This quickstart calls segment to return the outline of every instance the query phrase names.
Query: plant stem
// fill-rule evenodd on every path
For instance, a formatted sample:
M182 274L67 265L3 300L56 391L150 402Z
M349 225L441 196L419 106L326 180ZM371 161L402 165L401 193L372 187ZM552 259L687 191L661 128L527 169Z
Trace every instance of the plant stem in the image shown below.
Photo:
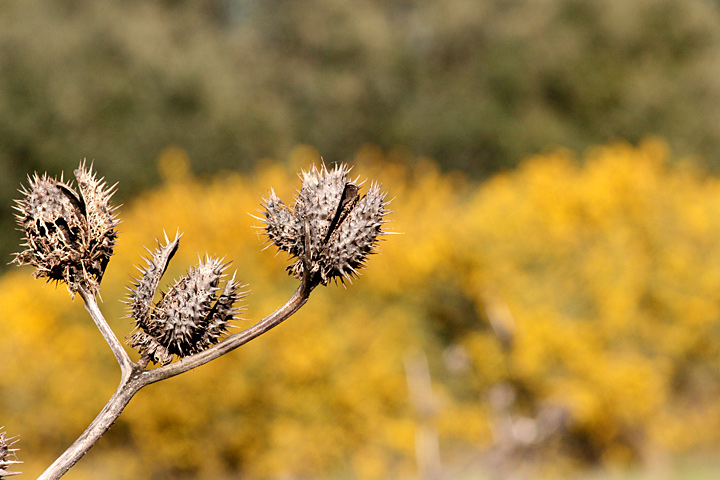
M39 476L37 480L55 480L61 477L83 456L88 452L117 419L135 394L145 386L187 371L202 365L227 353L261 335L281 323L292 315L307 302L311 292L317 284L304 277L301 285L285 304L256 324L242 332L229 336L216 345L196 354L167 365L149 370L145 370L149 359L143 356L138 363L133 363L110 328L99 309L94 296L82 290L80 292L86 304L87 309L115 355L121 368L121 380L115 392L103 409L78 439Z
M287 302L282 306L256 324L241 332L229 336L219 343L199 353L183 358L176 362L150 370L145 371L141 374L148 384L172 377L203 365L245 344L268 331L281 323L292 315L306 303L314 286L307 279L303 279L302 283Z
M95 296L81 287L79 292L83 299L87 310L105 339L116 358L120 366L123 375L127 375L130 371L133 364L124 348L108 324L98 306Z
M56 480L63 476L78 460L83 457L110 427L120 415L131 399L143 385L138 375L124 375L116 391L100 413L78 439L39 476L37 480Z

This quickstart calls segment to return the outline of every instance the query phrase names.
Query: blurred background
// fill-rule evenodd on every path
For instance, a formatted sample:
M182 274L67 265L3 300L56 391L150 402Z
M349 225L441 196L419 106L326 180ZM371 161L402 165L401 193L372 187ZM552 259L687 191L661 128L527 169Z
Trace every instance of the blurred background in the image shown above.
M284 271L289 259L264 246L254 217L271 187L289 204L300 182L295 174L315 163L348 162L360 178L379 181L392 200L388 237L355 283L318 289L303 310L279 328L218 361L140 392L110 431L65 478L419 479L438 480L566 478L578 479L715 478L720 442L720 139L720 5L716 0L487 0L406 1L168 0L0 0L0 386L0 425L21 438L22 471L37 476L94 418L116 387L117 364L78 300L72 302L64 288L30 279L31 269L5 265L20 248L11 207L29 173L70 174L85 157L118 191L120 241L102 284L103 310L121 339L133 329L122 301L135 266L164 230L186 232L163 282L168 285L206 252L228 257L250 290L243 316L255 322L284 302L297 285Z

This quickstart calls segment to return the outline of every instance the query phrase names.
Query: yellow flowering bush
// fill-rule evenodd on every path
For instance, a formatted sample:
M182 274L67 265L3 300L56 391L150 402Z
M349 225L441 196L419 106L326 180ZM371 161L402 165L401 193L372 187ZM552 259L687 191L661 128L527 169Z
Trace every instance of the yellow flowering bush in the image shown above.
M717 410L714 399L718 390L720 341L720 183L683 163L668 165L668 153L662 141L649 140L637 148L622 144L596 148L578 162L570 152L562 151L529 159L519 170L496 177L479 188L467 208L464 222L473 226L462 251L472 252L483 274L464 284L478 307L487 309L488 286L511 312L513 344L506 354L508 379L528 391L533 403L552 402L570 409L572 432L588 444L585 448L602 457L632 458L651 448L685 448L716 440ZM700 429L695 419L701 410L706 423Z
M400 234L385 237L378 254L348 287L319 288L296 317L252 343L193 372L142 390L97 447L72 470L73 478L177 478L220 478L241 473L247 478L411 478L417 475L416 437L421 428L437 434L445 463L479 458L484 468L492 468L488 455L510 440L548 460L628 462L650 451L684 451L698 446L713 447L720 439L720 410L716 401L720 383L720 182L681 162L670 163L664 143L652 139L636 147L620 143L596 148L579 159L563 149L528 159L521 167L477 185L458 175L441 173L429 159L415 159L402 150L383 152L370 146L357 153L352 174L380 180L392 199L389 230ZM145 245L152 248L163 231L183 231L182 244L169 268L168 279L181 275L205 253L226 257L251 292L243 316L257 321L292 294L297 282L285 272L286 256L264 248L256 215L271 186L281 198L291 198L298 183L295 172L321 160L313 149L299 146L285 165L262 161L251 174L222 173L204 181L191 175L183 151L169 148L158 161L165 183L120 209L119 239L103 280L103 310L121 339L133 329L121 300ZM79 302L70 303L64 291L32 281L24 269L0 277L2 375L0 379L0 422L22 438L25 473L35 475L88 424L113 390L114 362ZM408 391L408 361L420 352L427 358L432 385L427 412ZM559 413L552 429L544 431L549 410ZM510 436L502 429L509 418Z

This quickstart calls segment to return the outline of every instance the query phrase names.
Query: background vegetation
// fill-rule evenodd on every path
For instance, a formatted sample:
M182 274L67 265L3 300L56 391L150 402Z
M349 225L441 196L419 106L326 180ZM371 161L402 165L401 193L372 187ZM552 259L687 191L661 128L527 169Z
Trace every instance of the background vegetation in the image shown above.
M6 232L0 251L4 258L17 242L10 229L9 201L28 171L71 169L81 157L106 162L105 175L124 184L122 195L131 195L158 181L151 166L164 147L176 144L188 152L195 171L201 174L225 168L244 172L263 157L285 158L296 143L314 145L328 161L346 161L366 142L388 148L403 144L417 155L434 157L444 170L461 169L476 178L516 165L525 156L556 145L579 151L615 139L636 142L648 135L662 135L679 154L701 156L717 171L720 142L720 82L720 9L714 0L553 0L339 1L236 0L184 1L3 0L0 4L0 224Z
M327 1L237 0L183 1L3 0L0 9L0 253L8 262L21 237L13 228L10 202L27 173L71 171L86 156L111 183L119 180L120 243L103 282L104 309L119 337L132 330L121 300L141 253L166 231L185 231L168 283L206 252L228 257L251 290L246 317L257 320L283 302L296 286L284 273L285 257L263 250L252 216L270 187L288 199L299 185L295 173L315 162L349 161L361 177L380 180L393 198L392 235L354 286L320 288L301 312L284 326L221 360L142 392L101 442L71 472L68 478L237 478L417 478L441 468L449 478L572 478L589 468L636 468L654 478L671 471L676 457L698 478L695 458L715 457L720 446L720 185L717 177L720 140L720 6L713 0L563 0ZM89 423L115 388L116 365L79 301L71 304L64 289L32 282L27 269L12 268L0 275L0 423L22 439L23 470L30 476L45 468Z
M716 400L720 386L720 182L706 178L694 166L672 159L664 142L650 139L637 148L621 143L590 150L580 161L565 149L531 158L517 169L480 184L440 172L433 163L370 148L360 151L352 163L362 177L381 178L394 199L391 228L404 234L389 237L360 279L347 289L333 286L316 291L308 305L287 324L223 359L142 392L100 444L72 472L70 478L95 478L101 470L109 478L228 478L413 478L426 459L416 448L417 435L438 435L441 459L453 479L480 472L500 479L525 472L557 478L589 466L669 465L674 454L718 451L720 412ZM0 304L4 305L0 410L9 431L22 432L24 467L32 475L74 438L112 392L116 365L79 302L70 303L63 288L43 287L24 270L10 271L0 280ZM123 208L122 239L103 282L104 308L120 336L132 330L120 300L143 248L165 229L186 232L167 281L194 263L198 251L227 255L251 289L246 317L259 319L289 296L296 283L282 271L287 259L262 248L251 215L271 185L281 197L290 196L297 185L295 170L267 162L248 175L227 173L203 182L190 174L183 151L172 149L159 159L166 183ZM427 360L431 387L415 397L418 359ZM304 146L293 151L290 167L320 160L316 151Z

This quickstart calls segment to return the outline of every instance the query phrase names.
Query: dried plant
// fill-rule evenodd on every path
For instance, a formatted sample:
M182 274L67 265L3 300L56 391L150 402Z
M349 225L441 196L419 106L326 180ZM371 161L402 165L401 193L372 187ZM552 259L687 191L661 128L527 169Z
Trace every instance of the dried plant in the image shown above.
M347 178L350 169L343 164L330 170L323 165L302 173L302 184L291 210L271 191L268 199L264 199L264 231L271 242L295 258L288 270L301 284L285 304L246 330L228 336L228 328L242 309L237 304L246 294L234 274L222 285L229 264L220 259L207 256L174 283L154 302L161 279L179 246L181 234L159 243L155 251L148 250L149 256L131 286L127 303L136 327L128 342L142 356L134 363L100 312L96 298L100 293L100 284L117 239L116 227L119 222L109 202L116 188L110 187L83 161L75 172L77 188L63 180L35 174L21 191L23 198L17 201L17 221L25 235L25 250L15 255L14 264L35 266L33 275L66 284L71 296L81 295L89 313L115 355L121 370L121 380L115 392L101 412L84 432L39 478L56 479L65 474L106 432L135 394L143 387L188 371L217 358L261 335L288 318L306 303L313 289L334 279L342 282L355 276L375 250L388 212L384 194L378 184L372 184L365 195L360 195L361 183ZM6 467L16 463L12 441L0 433L0 476L7 476ZM150 362L160 365L150 369ZM177 356L183 362L172 362Z
M298 260L287 269L293 276L299 279L308 272L313 281L326 285L331 279L351 279L364 264L369 254L373 253L379 236L384 233L381 227L385 222L384 217L387 213L385 195L377 184L373 184L365 196L359 195L360 185L357 179L353 181L346 179L350 169L341 164L329 172L323 164L320 170L314 167L308 172L303 172L301 189L291 210L271 190L269 198L265 200L265 230L268 237L280 250L285 251Z
M23 198L17 201L15 207L19 212L16 217L25 234L25 250L16 254L14 262L20 265L28 264L36 267L34 276L65 283L73 296L83 287L93 294L97 294L106 267L112 254L117 236L115 229L118 223L114 214L115 208L110 206L109 202L115 190L92 172L92 165L87 169L84 160L74 173L78 184L76 191L70 183L43 175L29 178L29 188L22 189Z
M240 285L235 279L235 275L227 282L221 294L217 296L220 281L228 265L215 258L208 257L174 284L155 306L151 305L161 277L165 271L170 260L179 246L179 233L172 242L166 237L166 246L159 245L158 249L147 262L140 278L131 290L130 298L131 316L136 320L137 330L130 339L130 344L142 354L148 356L151 361L165 365L171 362L174 355L181 357L197 353L214 344L227 332L227 327L240 309L233 305L245 295L239 291Z

